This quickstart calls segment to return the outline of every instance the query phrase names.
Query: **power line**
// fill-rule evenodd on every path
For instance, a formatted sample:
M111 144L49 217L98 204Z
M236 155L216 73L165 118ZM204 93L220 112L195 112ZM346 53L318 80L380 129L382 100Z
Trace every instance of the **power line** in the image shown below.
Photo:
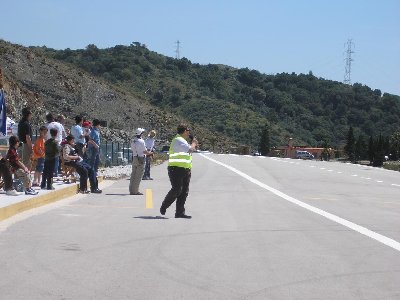
M354 61L351 57L352 53L356 53L355 52L351 50L354 49L354 44L352 41L352 39L348 39L347 44L346 56L345 61L345 70L344 81L342 81L346 84L351 84L351 62Z

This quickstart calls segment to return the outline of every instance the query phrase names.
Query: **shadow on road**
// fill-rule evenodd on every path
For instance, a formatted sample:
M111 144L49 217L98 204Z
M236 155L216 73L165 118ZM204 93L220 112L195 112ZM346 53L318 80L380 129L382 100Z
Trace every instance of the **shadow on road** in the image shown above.
M146 219L150 220L155 219L168 219L170 218L159 216L138 216L133 218Z

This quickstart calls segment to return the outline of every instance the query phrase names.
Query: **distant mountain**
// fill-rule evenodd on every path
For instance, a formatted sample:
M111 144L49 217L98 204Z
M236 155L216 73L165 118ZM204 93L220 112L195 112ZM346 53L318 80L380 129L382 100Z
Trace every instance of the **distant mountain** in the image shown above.
M5 66L6 74L22 87L41 96L46 107L65 108L70 115L85 112L109 121L110 127L127 130L142 124L149 128L158 127L165 137L177 119L187 119L200 131L206 147L211 149L234 143L257 147L262 129L269 124L271 146L286 144L289 137L294 138L294 144L317 146L325 144L335 147L343 147L349 128L353 127L355 136L376 136L380 134L388 136L400 130L400 97L375 90L358 83L351 85L315 77L311 74L289 74L265 75L255 70L239 69L223 65L200 65L185 58L177 59L161 55L136 42L128 46L119 45L101 50L92 44L81 50L56 50L44 47L33 47L29 49L0 42L0 64Z
M306 74L288 74L266 75L254 70L234 68L222 65L202 65L190 62L187 58L177 59L164 56L150 50L140 43L135 42L128 46L118 45L112 48L100 49L93 45L88 45L86 49L76 50L55 50L44 47L34 49L39 53L76 66L121 87L135 95L147 100L151 104L202 125L213 131L221 133L241 143L254 146L258 144L261 130L266 123L270 124L272 145L285 144L288 137L293 137L296 144L304 144L316 146L326 143L338 147L344 144L349 126L353 127L356 135L389 135L400 129L400 97L386 93L382 95L380 90L373 90L366 86L356 83L351 86L342 83L315 77L312 73Z
M149 103L145 97L126 89L122 86L92 75L74 65L55 60L37 49L31 49L0 40L0 68L2 72L4 89L7 95L7 115L19 121L22 108L26 106L33 108L33 122L36 127L45 123L45 115L49 112L56 114L64 113L69 120L69 125L73 124L74 117L79 114L90 120L94 118L107 121L109 127L102 130L104 137L113 141L128 142L132 139L134 128L141 127L157 130L157 138L163 143L169 141L176 132L176 125L181 122L188 121L205 149L227 150L236 143L222 134L215 133L193 122L165 111Z

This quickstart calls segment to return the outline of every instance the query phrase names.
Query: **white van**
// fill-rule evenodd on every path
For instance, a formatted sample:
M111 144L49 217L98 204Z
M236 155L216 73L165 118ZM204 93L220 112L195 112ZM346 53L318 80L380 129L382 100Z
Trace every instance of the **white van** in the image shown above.
M296 150L296 154L295 158L298 159L314 159L314 155L313 155L307 151Z

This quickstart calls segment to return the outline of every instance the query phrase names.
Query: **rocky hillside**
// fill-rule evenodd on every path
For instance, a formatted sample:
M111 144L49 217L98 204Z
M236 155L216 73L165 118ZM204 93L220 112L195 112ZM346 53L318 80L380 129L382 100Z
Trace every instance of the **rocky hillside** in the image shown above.
M90 120L94 118L107 121L108 127L103 129L103 134L107 139L117 141L129 141L135 128L140 127L157 130L160 141L169 140L175 132L176 125L184 120L151 105L145 100L133 95L122 88L98 79L77 68L41 55L28 48L16 45L0 40L0 68L3 74L3 85L7 95L7 114L18 121L20 117L20 112L23 107L28 106L32 108L34 113L33 123L38 126L44 122L46 113L51 112L55 114L64 114L68 120L68 124L73 124L73 117L79 114ZM216 134L195 124L190 124L201 142L204 149L226 150L235 144L220 134Z

